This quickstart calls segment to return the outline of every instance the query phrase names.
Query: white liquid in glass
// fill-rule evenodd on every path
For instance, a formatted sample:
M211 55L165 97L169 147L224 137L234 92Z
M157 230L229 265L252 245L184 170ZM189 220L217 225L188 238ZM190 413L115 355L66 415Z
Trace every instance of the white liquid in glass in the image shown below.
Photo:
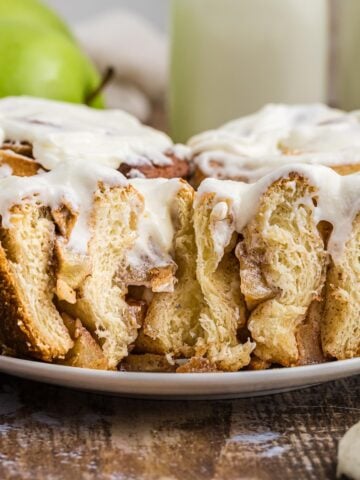
M335 104L341 108L348 110L360 109L360 0L331 0L332 7L333 27L333 36L332 40L333 46L332 71L332 99Z
M172 17L172 53L170 101L172 133L176 141L184 141L192 135L209 128L214 128L231 119L253 112L268 102L298 103L305 102L326 101L327 86L328 52L328 8L326 0L173 0Z

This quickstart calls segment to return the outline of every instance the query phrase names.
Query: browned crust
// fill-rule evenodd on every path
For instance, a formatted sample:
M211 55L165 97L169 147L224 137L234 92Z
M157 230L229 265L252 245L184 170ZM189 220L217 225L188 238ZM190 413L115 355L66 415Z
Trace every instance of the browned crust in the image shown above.
M130 311L136 320L138 327L141 328L145 319L147 310L147 303L143 300L138 300L133 298L129 298L126 300Z
M240 267L241 288L245 299L247 308L251 311L259 304L276 296L278 292L273 288L269 287L263 274L262 268L264 261L258 253L248 252L246 247L245 242L239 242L235 250L235 254L239 261Z
M120 370L139 372L175 372L176 368L176 364L170 364L166 357L164 355L160 355L148 353L143 354L136 354L138 355L130 354L124 359L120 365Z
M343 176L359 172L360 170L360 164L347 164L349 165L344 165L332 166L331 168L339 174Z
M189 361L177 368L176 373L202 373L217 372L218 370L216 366L207 359L202 357L192 357Z
M33 159L33 156L32 145L26 142L17 142L5 141L1 147L4 150L10 150L15 153Z
M245 367L245 370L255 371L258 370L262 370L270 368L272 364L269 362L261 359L255 355L252 355L251 360L248 366Z
M39 345L39 340L31 328L28 327L32 322L30 317L23 302L15 280L9 267L5 251L0 243L0 335L4 344L22 354L35 357L45 361L50 361L55 357L62 355L67 352L59 352L56 348L55 350L49 346Z
M206 176L198 166L196 166L193 174L191 178L190 182L193 187L193 188L197 189L201 183L201 182L207 178Z
M119 170L123 175L127 177L131 177L130 171L137 170L147 178L177 178L179 177L184 178L188 178L190 173L190 165L188 161L183 159L178 158L176 155L170 153L165 155L172 160L172 163L168 165L157 165L153 163L149 165L143 165L135 166L124 163L120 164Z
M150 160L152 164L144 165L130 165L126 163L122 163L118 169L126 178L132 178L131 171L136 170L147 178L188 178L190 175L190 164L188 160L177 157L173 152L166 152L165 154L172 162L168 165L157 165ZM27 143L14 143L9 141L4 143L1 147L0 154L0 162L8 164L13 170L13 175L24 176L28 176L35 175L39 169L43 167L38 163L34 159L31 145ZM2 155L9 160L2 161Z
M308 309L305 321L297 328L296 337L299 354L297 365L310 365L325 362L325 357L322 350L321 341L321 321L324 309L324 303L322 297L313 301L310 305Z
M11 150L5 150L0 150L0 165L8 165L12 170L12 174L18 176L24 177L25 176L32 176L37 174L42 167L33 159L26 156L15 153Z
M72 231L76 223L78 215L73 208L68 202L64 201L57 209L52 209L52 216L60 232L61 236L68 240L69 240Z
M86 368L104 370L108 370L109 368L107 360L99 344L95 340L90 333L82 324L79 319L75 320L64 312L61 316L68 331L75 345L67 352L65 359L57 362L64 365Z

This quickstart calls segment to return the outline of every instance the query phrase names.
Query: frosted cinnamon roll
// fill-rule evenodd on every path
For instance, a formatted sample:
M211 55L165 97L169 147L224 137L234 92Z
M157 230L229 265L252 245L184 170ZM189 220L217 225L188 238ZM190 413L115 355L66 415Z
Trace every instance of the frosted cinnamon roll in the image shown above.
M50 171L27 177L11 176L0 178L0 341L15 354L34 357L45 361L92 368L116 368L137 369L176 370L176 359L185 360L178 372L237 371L246 368L267 368L273 365L292 366L360 356L360 289L359 264L360 240L360 174L341 176L328 167L296 164L279 168L252 184L214 179L205 179L196 193L183 179L127 179L116 170L94 163L90 169L85 161L59 163Z
M72 163L79 160L84 160L89 164L97 163L117 169L128 178L187 177L189 173L188 151L186 147L174 144L166 134L141 124L136 118L120 110L98 110L85 106L28 97L9 97L0 100L0 108L1 150L11 151L22 157L23 162L27 161L44 170L52 170L57 164L65 161Z
M10 176L0 179L0 336L2 343L17 354L36 357L42 360L92 368L114 368L131 352L146 314L145 325L152 325L153 311L160 311L164 316L161 328L166 329L166 321L184 317L184 331L188 324L186 319L189 315L178 308L175 299L180 297L190 266L182 273L185 262L178 253L187 254L186 246L182 244L189 228L187 212L192 209L193 190L185 181L178 179L160 179L128 180L116 170L96 164L88 168L86 163L79 161L72 164L65 162L56 166L53 170L28 177Z
M200 185L195 206L196 231L208 232L198 238L198 278L205 296L207 314L199 316L207 335L201 341L213 359L228 351L227 359L233 361L231 346L235 347L241 326L246 326L255 345L254 354L262 361L289 366L322 361L326 358L350 358L360 355L360 327L357 292L360 286L355 252L359 252L358 223L360 207L360 175L341 176L327 167L296 164L278 169L253 184L207 179ZM225 313L233 303L224 300L225 291L229 295L237 284L240 296L231 316ZM234 258L222 274L226 257L235 254L240 262L236 268ZM196 214L208 202L211 211L207 218ZM218 274L218 283L209 277L209 271Z
M109 168L96 166L86 171L82 162L75 165L61 164L51 172L23 178L12 176L0 180L0 196L1 226L0 233L1 333L2 341L18 352L49 361L66 360L74 345L74 341L61 316L70 304L69 313L91 332L101 346L109 368L114 368L127 352L127 347L136 337L139 326L134 312L125 300L126 288L121 281L113 281L118 269L135 240L137 220L142 211L143 203L140 194L128 184L121 174Z
M277 168L292 163L318 164L328 166L342 174L348 174L360 170L360 125L358 112L347 113L321 104L297 105L287 105L276 104L266 106L255 114L235 120L217 129L202 133L191 138L188 143L195 166L194 184L199 185L202 179L209 177L253 182Z

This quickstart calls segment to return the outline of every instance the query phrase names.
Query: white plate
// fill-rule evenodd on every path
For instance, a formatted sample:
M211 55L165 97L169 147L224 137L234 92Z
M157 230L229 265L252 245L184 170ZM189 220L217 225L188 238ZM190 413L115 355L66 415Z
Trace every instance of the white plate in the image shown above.
M0 356L0 371L5 373L32 380L68 387L102 393L122 396L184 399L205 398L235 398L265 395L308 386L360 374L360 358L316 365L291 368L283 368L259 371L247 371L232 373L200 373L186 374L164 373L112 372L70 367Z

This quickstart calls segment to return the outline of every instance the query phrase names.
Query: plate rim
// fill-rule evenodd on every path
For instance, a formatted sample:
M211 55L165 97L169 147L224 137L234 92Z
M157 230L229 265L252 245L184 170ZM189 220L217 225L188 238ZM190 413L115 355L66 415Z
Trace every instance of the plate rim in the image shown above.
M341 379L360 374L360 358L292 368L275 368L270 370L227 372L183 373L104 371L46 363L39 361L9 357L0 355L0 372L24 379L73 390L85 391L92 394L109 395L127 398L138 398L146 400L196 401L203 400L224 400L242 398L250 398L302 389L327 382Z
M100 370L85 368L54 364L33 360L0 355L0 371L4 373L10 372L8 368L5 372L2 366L13 367L14 372L24 371L24 369L30 369L35 373L57 372L56 376L69 373L71 377L80 377L90 379L98 377L100 378L130 380L139 380L151 383L154 378L165 380L167 384L185 384L194 382L207 383L210 379L216 381L223 379L262 381L271 378L281 380L289 376L303 376L304 380L317 374L321 377L330 373L340 373L342 369L346 366L346 374L355 375L360 373L360 357L351 359L331 361L318 364L307 365L294 367L283 367L253 371L221 372L182 373L168 372L136 372Z

